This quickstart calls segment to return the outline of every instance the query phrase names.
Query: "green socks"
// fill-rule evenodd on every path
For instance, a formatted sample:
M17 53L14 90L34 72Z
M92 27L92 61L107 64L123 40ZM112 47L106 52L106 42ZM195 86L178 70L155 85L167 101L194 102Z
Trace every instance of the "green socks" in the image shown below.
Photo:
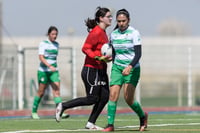
M36 97L35 95L32 109L32 113L37 113L37 110L40 102L42 98L37 96ZM61 97L56 97L55 96L54 101L56 104L56 105L61 102L62 102L62 101Z
M115 114L116 114L117 102L114 102L109 100L107 109L108 113L108 124L112 124L113 125L114 124ZM145 116L145 114L142 109L140 105L137 101L133 101L135 102L130 106L132 110L136 112L137 115L141 118Z
M141 118L145 116L145 114L140 105L137 101L133 101L135 102L130 106L133 111L135 111L136 114Z
M37 96L35 96L34 99L32 110L32 113L36 113L38 108L38 106L41 100L41 98Z
M62 101L61 97L54 97L54 101L56 104L57 106L57 104L62 102Z
M114 102L109 100L108 105L108 111L107 109L108 113L108 124L114 124L115 115L117 106L117 102Z

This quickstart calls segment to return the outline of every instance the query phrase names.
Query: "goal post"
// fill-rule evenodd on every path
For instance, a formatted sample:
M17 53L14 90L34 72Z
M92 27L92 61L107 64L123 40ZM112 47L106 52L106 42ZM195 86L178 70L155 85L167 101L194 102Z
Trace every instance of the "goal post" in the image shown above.
M23 84L24 86L24 81L23 76L24 78L23 73L23 61L24 63L23 57L24 51L22 47L20 46L18 46L18 109L20 109L20 110L24 108L24 88Z

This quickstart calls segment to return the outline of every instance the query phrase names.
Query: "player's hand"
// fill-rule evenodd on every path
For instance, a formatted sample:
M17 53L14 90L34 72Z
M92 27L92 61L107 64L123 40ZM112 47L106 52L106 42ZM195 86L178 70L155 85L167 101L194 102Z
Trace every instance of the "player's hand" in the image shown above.
M124 69L122 72L123 75L129 75L132 68L132 67L133 66L129 65L125 68Z
M49 69L53 72L57 71L56 70L56 68L52 66L49 66Z

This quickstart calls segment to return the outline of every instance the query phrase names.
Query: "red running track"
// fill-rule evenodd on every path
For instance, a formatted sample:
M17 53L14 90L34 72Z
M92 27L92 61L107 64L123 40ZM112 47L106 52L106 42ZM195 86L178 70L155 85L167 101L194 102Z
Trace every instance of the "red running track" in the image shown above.
M144 108L143 107L144 111L151 113L160 113L181 112L193 112L193 111L197 112L199 111L200 113L200 107L146 107L148 108ZM0 117L13 117L22 116L27 117L31 116L31 110L27 110L29 109L25 110L0 110ZM90 114L91 110L89 109L81 109L77 108L79 109L70 109L65 112L71 115L86 115ZM55 115L55 109L39 109L38 112L39 115L42 116L50 116ZM132 110L129 108L120 108L122 109L118 109L117 112L118 114L127 113L132 113ZM104 110L103 109L102 114L106 114L107 112L108 111Z

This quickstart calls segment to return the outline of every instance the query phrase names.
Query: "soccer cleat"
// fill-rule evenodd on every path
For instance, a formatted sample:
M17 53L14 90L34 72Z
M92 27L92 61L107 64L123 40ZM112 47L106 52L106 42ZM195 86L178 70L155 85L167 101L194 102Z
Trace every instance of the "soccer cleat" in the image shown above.
M109 124L101 131L105 132L109 132L114 131L114 125L110 124Z
M139 131L144 131L145 129L146 127L147 129L148 119L148 114L149 113L145 112L145 117L141 118L140 119L140 126Z
M56 108L56 121L59 122L60 122L60 121L62 117L61 118L62 114L62 103L59 103Z
M87 126L84 128L91 130L102 130L103 128L96 125L91 125L93 126Z
M40 119L40 118L37 113L32 113L32 118L35 119Z

